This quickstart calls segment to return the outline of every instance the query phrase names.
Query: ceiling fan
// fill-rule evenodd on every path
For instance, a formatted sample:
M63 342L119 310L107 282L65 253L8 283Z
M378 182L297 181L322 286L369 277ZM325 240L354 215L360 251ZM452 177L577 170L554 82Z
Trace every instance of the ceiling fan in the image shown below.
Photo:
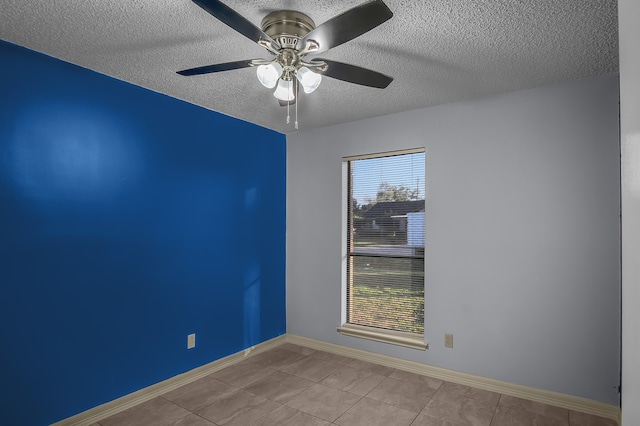
M385 88L392 82L393 78L375 71L354 65L313 57L307 60L306 55L315 55L347 42L369 31L391 18L393 14L382 0L372 0L348 10L317 26L310 17L300 12L287 10L274 11L265 16L259 28L225 4L216 0L193 0L196 4L222 22L263 47L274 57L270 59L250 59L204 66L177 71L179 75L188 76L213 73L250 67L257 67L257 75L260 82L267 88L275 88L274 95L283 106L295 103L301 85L304 93L311 93L318 87L323 76L374 88Z

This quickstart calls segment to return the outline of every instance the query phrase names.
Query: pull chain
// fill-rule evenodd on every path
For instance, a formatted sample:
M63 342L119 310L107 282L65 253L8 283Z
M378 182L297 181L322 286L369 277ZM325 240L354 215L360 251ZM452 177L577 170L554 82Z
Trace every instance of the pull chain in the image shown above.
M290 122L290 104L289 93L287 93L287 116L286 123L289 124ZM289 80L289 87L291 84L291 82ZM288 88L290 89L290 87Z
M295 124L294 126L297 131L298 128L298 104L300 101L300 97L298 96L299 92L299 84L297 79L296 77L295 88L296 88L295 92L295 96L297 97L295 105Z

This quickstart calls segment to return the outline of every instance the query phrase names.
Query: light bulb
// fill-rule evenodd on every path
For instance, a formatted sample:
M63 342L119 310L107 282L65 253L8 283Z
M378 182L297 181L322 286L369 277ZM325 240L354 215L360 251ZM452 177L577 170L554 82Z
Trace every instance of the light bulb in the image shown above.
M273 62L267 65L261 65L257 67L257 76L261 84L268 88L274 88L276 85L282 73L283 69L281 65L277 62Z
M322 79L322 75L318 73L312 71L306 67L301 67L296 73L297 78L302 86L305 93L310 93L316 90L320 83Z
M291 80L286 81L282 79L279 79L277 87L273 95L278 99L284 101L291 101L295 99L293 88L293 81Z

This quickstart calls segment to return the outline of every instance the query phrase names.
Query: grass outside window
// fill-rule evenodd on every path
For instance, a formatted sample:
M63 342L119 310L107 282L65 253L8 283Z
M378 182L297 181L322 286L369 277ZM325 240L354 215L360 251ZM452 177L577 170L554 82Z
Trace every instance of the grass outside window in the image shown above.
M353 280L349 301L349 323L405 332L420 334L424 334L424 259L414 259L388 258L361 256L352 258Z

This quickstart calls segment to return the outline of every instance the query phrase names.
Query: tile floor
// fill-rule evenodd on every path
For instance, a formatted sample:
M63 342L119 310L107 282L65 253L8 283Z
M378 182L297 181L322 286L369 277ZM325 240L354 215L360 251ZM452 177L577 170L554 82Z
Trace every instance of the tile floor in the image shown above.
M614 421L581 413L456 384L383 366L287 343L248 359L101 421L92 426L245 426L317 426L330 425L353 426L545 426L616 426Z

